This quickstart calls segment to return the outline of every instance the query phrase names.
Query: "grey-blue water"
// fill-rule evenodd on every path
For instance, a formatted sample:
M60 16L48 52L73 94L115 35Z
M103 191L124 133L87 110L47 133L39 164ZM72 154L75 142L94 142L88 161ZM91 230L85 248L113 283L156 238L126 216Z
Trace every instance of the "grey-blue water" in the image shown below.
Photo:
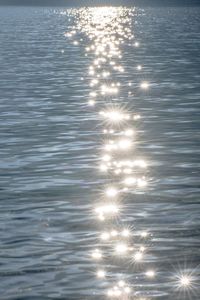
M105 179L97 172L102 136L99 118L87 107L88 95L90 91L88 69L91 62L91 56L85 57L86 37L77 47L62 35L72 25L66 16L59 13L62 9L46 8L28 8L0 7L0 169L0 231L0 299L39 300L48 299L79 300L106 299L103 295L106 285L95 278L95 262L91 260L89 252L99 244L97 236L99 228L92 212L98 189ZM129 196L124 203L121 219L137 228L147 229L151 232L150 251L145 264L156 269L156 276L153 281L145 280L142 276L140 270L122 262L121 266L129 281L133 281L137 289L149 299L175 300L180 299L200 300L199 280L200 244L200 204L199 200L200 142L199 134L200 126L200 43L199 34L200 8L150 8L139 11L131 29L141 44L141 48L133 51L127 44L123 45L121 62L126 71L118 77L122 85L130 80L136 84L145 79L151 83L148 93L135 93L134 86L129 89L132 94L128 96L126 87L121 94L119 103L128 103L143 117L137 126L138 148L148 162L148 174L149 182L145 192L136 192ZM177 277L183 271L192 276L192 285L181 290ZM134 71L138 63L144 66L141 75ZM115 274L115 265L111 261L110 269Z

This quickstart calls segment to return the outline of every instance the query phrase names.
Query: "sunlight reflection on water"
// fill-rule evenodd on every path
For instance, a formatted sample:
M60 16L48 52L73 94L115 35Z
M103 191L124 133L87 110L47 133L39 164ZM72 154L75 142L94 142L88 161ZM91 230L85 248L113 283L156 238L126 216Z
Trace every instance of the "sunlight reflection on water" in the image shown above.
M0 124L2 129L1 220L3 254L0 268L2 297L11 299L40 298L101 299L106 292L110 296L135 295L136 299L143 295L148 299L199 299L197 283L199 252L198 174L199 170L199 89L197 84L199 59L198 27L200 14L192 8L189 14L183 9L148 9L144 10L120 8L61 10L56 10L36 8L3 8L1 15L1 36L3 43L1 50L1 117ZM92 258L103 258L99 266ZM114 214L110 221L105 220L110 213ZM100 220L100 227L95 217L95 212Z

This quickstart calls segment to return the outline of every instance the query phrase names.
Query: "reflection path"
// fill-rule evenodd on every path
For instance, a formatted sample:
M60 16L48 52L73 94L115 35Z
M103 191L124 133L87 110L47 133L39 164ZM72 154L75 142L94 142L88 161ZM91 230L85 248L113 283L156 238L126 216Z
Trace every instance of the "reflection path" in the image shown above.
M88 68L90 79L90 90L88 102L88 106L95 115L99 118L102 129L103 139L101 150L99 154L99 170L106 179L106 185L99 188L98 200L92 210L95 218L99 223L99 248L94 248L90 255L95 262L97 279L104 281L105 295L110 298L127 299L147 299L145 295L141 295L141 287L144 283L148 285L158 277L154 268L146 268L145 258L148 253L148 246L151 236L150 232L134 228L134 224L129 224L122 222L121 215L127 213L123 209L123 204L132 191L140 189L144 190L148 188L147 165L145 160L138 155L136 139L137 135L137 123L141 118L132 108L120 102L120 90L122 86L128 89L133 84L129 82L120 82L117 74L124 73L125 69L121 62L123 58L122 48L127 44L132 45L133 50L141 45L135 39L131 29L134 18L135 9L107 7L103 8L93 8L73 9L68 12L69 17L74 19L74 24L69 32L64 33L74 45L78 45L84 35L88 40L88 45L85 49L85 55L91 57L93 60ZM177 284L185 289L191 282L191 277L182 274ZM145 91L149 88L149 82L142 81L139 88ZM142 65L135 65L136 72L142 72ZM127 275L126 269L132 267L131 277Z

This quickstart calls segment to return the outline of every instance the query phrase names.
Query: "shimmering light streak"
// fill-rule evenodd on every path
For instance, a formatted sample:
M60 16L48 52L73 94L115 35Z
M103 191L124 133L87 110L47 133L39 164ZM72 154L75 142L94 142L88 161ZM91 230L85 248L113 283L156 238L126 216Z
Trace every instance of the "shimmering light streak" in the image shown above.
M124 112L119 110L116 110L112 109L114 110L102 111L100 112L100 116L101 115L109 122L113 123L117 123L122 122L126 120L129 120L130 118L129 114L125 113Z
M114 204L110 203L112 204L109 204L97 207L95 210L96 213L98 217L102 222L103 220L104 222L105 218L114 216L114 215L118 214L119 210L118 206Z
M103 280L107 279L106 273L101 262L104 258L112 256L109 254L127 259L128 261L141 262L148 248L145 243L150 233L144 230L138 235L134 236L134 232L118 222L116 222L114 217L119 214L119 207L117 201L122 202L124 194L139 188L144 189L147 185L148 180L141 173L145 171L147 164L145 160L138 158L134 151L137 145L135 142L136 126L134 126L141 117L137 112L132 112L119 105L120 95L121 89L125 86L133 89L134 85L134 81L120 83L118 78L121 73L125 72L125 68L121 62L123 54L121 45L134 39L131 29L132 27L131 23L135 13L134 9L109 7L96 8L71 9L69 15L74 19L74 23L69 32L64 33L64 36L70 39L74 45L78 45L86 39L85 55L90 59L91 63L87 70L86 75L89 79L89 86L90 90L87 102L88 106L91 107L91 113L95 113L96 120L102 119L102 125L101 132L105 139L101 148L102 152L99 157L99 169L101 173L106 175L108 180L107 184L108 188L102 190L98 199L98 204L94 211L101 225L102 232L99 233L99 237L100 249L97 248L92 251L91 256L99 266L96 272L96 278ZM108 297L127 300L132 290L130 286L123 279L118 281L120 270L114 274L108 270L110 278L109 282L113 280L113 285L106 293ZM186 288L190 286L192 279L187 275L182 275L179 279L179 287ZM149 278L155 278L155 271L152 270L142 271ZM146 90L150 87L148 81L143 81L140 85L140 89ZM137 40L131 43L133 48L137 48L141 45ZM134 68L140 72L143 68L141 64L137 64ZM129 90L127 92L129 98L133 96L133 92ZM137 52L138 48L133 50ZM64 49L60 51L64 53Z

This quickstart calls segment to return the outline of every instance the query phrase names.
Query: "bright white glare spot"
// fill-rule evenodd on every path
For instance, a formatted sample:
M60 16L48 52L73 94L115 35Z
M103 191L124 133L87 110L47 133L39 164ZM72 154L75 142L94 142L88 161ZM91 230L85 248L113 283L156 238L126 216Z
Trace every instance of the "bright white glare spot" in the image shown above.
M121 280L118 282L118 284L120 287L124 287L125 285L125 281Z
M103 72L102 75L103 78L105 78L110 76L110 72Z
M130 236L130 231L128 229L124 229L121 233L121 234L123 237L127 237Z
M183 272L182 272L176 276L177 278L176 286L179 290L181 289L186 291L186 290L190 291L189 290L197 288L197 285L196 287L194 280L195 282L195 278L192 275L192 273L186 273L185 271Z
M116 145L113 144L113 141L110 141L108 145L107 143L105 146L105 150L108 151L115 150L116 149Z
M106 172L108 169L108 167L106 165L102 164L101 166L100 164L100 169L102 172Z
M147 82L142 82L140 86L142 89L148 89L149 87L149 83Z
M131 291L130 287L125 287L124 289L125 293L129 294Z
M113 121L119 121L123 119L123 114L119 113L121 112L115 111L110 111L112 112L108 112L106 115L107 117Z
M92 254L92 258L97 259L97 260L102 258L102 254L99 249L95 249Z
M117 297L118 297L122 294L121 290L120 290L116 287L112 288L114 289L108 290L107 295L110 297L114 297L112 296Z
M123 293L119 290L115 290L117 291L114 291L114 295L118 297L119 296Z
M107 162L111 160L111 156L106 154L106 156L105 154L102 158L103 161Z
M98 218L100 219L98 220L104 221L105 219L104 215L103 214L99 214Z
M138 179L137 181L138 187L145 187L147 184L146 180L142 179Z
M134 162L134 166L143 167L141 168L146 168L147 166L146 162L143 160L135 160Z
M145 251L145 247L143 246L141 246L140 249L141 252L144 252Z
M119 233L115 230L112 230L110 234L112 237L116 237L118 234Z
M139 64L137 67L138 70L141 70L142 68L141 64L140 66Z
M105 272L104 270L98 270L97 273L97 277L100 278L105 278L106 273Z
M118 146L121 150L125 150L130 149L131 145L132 144L130 140L126 139L123 139L118 142Z
M107 294L110 298L111 297L114 295L113 290L108 290Z
M99 81L97 79L93 79L91 82L91 86L93 86L97 84L98 84Z
M135 184L137 182L135 178L133 177L128 177L124 180L124 184L128 185L129 186Z
M118 93L118 88L114 87L111 85L111 87L104 85L102 85L101 88L101 94L104 95L107 93L108 94L114 94Z
M134 133L135 132L131 129L128 129L123 133L127 136L132 136Z
M125 244L120 244L116 245L116 248L115 249L117 254L123 254L127 253L128 249L127 245Z
M96 97L97 95L97 93L95 92L91 92L90 95L92 97Z
M133 118L134 120L138 120L142 118L141 117L140 115L134 115Z
M135 42L134 45L135 47L139 47L139 42Z
M112 187L110 189L109 187L106 191L106 195L109 197L114 197L118 194L118 190Z
M73 35L69 33L64 33L64 36L67 37L71 37Z
M114 122L115 123L124 121L130 119L130 116L127 114L125 114L119 110L111 110L107 111L101 111L100 114L101 115L108 119L110 122Z
M107 215L114 215L118 213L119 212L119 208L115 205L113 204L110 204L102 206L96 208L95 211L98 215L100 220L104 220L105 219L105 215L104 217L105 213Z
M134 257L135 261L141 261L143 257L143 254L141 252L137 252Z
M142 232L141 233L141 237L145 238L146 237L148 236L148 232L144 231Z
M95 105L95 101L93 100L89 100L88 103L90 106L94 106Z
M95 73L95 71L94 70L90 70L89 73L89 75L94 75Z
M104 240L109 240L110 236L110 234L106 232L105 232L101 234L101 239Z
M132 169L128 168L125 168L123 171L124 174L131 174L132 173Z
M118 175L122 172L121 169L117 169L113 172L117 175Z
M189 276L185 275L184 275L180 277L180 285L184 287L186 287L190 285L191 283L191 278Z
M152 270L150 270L146 272L146 276L150 278L156 277L155 276L155 272Z

